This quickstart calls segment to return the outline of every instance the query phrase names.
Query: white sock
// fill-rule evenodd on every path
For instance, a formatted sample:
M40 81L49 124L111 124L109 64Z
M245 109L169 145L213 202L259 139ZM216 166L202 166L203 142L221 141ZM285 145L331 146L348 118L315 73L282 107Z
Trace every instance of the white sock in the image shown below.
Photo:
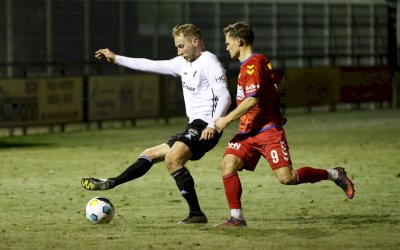
M242 209L233 209L229 210L231 211L231 216L235 218L243 221L244 219L243 213Z
M335 169L329 169L327 170L328 174L328 179L332 181L336 180L338 177L338 171Z

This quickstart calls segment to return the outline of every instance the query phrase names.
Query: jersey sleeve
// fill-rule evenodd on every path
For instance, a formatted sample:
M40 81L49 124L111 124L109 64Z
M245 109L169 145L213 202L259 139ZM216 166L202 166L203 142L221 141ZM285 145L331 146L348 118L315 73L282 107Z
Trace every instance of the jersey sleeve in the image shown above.
M263 76L263 69L261 64L260 61L255 61L252 63L248 63L250 64L246 65L245 72L242 72L246 74L246 79L244 88L245 90L245 98L252 97L257 97L259 96L259 92L260 86Z
M146 72L162 74L167 75L171 75L175 77L180 76L181 74L180 60L179 56L169 60L153 60L142 58L134 58L117 55L115 59L115 63L119 65L124 66L136 70Z
M215 128L215 120L220 117L225 115L231 103L231 97L229 92L227 83L226 72L220 62L216 58L212 58L209 63L208 62L204 69L205 71L205 75L210 84L213 95L214 110L213 108L211 123L206 127Z
M273 69L271 65L271 73L272 79L274 83L275 84L277 85L281 83L282 79L282 77L281 73L277 70Z

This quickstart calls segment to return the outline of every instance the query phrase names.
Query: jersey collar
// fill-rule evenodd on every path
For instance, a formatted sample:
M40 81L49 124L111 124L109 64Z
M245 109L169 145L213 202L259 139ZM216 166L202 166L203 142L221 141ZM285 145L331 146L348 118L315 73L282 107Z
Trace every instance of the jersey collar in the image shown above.
M258 54L254 52L254 53L247 58L247 59L242 62L241 63L242 66L244 64L255 55Z

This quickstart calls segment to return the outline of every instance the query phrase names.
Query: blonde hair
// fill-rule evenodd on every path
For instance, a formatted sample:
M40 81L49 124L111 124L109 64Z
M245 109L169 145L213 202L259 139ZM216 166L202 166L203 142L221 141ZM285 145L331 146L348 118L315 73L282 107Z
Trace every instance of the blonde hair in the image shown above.
M182 34L185 37L190 39L194 37L201 39L202 39L201 32L199 28L195 25L193 24L181 24L183 25L178 25L173 28L172 31L172 36L174 37L178 36Z

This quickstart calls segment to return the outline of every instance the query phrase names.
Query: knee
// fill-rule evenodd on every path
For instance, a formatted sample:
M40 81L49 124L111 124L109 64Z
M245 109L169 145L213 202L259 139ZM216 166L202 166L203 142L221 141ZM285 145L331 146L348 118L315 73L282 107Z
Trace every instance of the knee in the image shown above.
M230 174L237 172L237 168L234 162L230 161L223 160L220 166L220 168L222 176Z
M296 183L296 182L295 178L291 175L287 175L283 176L278 176L278 179L281 184L286 185L295 185Z
M164 161L166 155L169 149L169 147L167 148L158 147L156 148L152 148L144 150L140 155L141 156L143 156L149 159L154 163L161 162L159 161Z
M172 173L176 171L180 168L186 163L186 159L178 152L171 151L166 154L164 161L169 172Z
M176 165L177 160L176 156L172 153L168 153L165 157L165 163L167 167L169 170L173 170L173 166Z
M296 174L291 165L287 165L289 166L282 167L274 170L274 172L278 180L281 184L288 185L293 185L297 184L296 178Z
M150 159L151 160L155 159L157 157L156 154L155 155L151 149L147 149L143 151L140 155L141 156L145 156L145 157Z
M281 184L286 185L293 185L294 183L293 184L293 179L291 178L280 178L278 179Z
M225 172L227 168L227 164L223 161L220 166L220 169L223 174Z

